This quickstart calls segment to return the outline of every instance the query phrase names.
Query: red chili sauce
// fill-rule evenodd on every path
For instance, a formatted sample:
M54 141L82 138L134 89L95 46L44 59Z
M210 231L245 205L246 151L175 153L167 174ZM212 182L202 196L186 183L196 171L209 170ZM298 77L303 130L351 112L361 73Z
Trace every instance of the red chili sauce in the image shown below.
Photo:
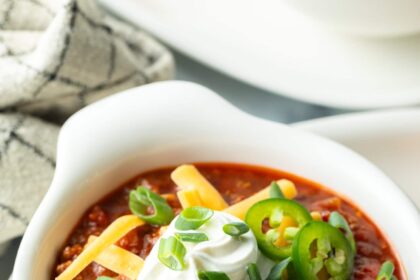
M395 276L399 279L405 279L401 265L398 260L394 251L381 232L374 224L362 211L345 199L316 183L291 174L276 170L246 165L218 163L213 164L195 164L201 173L216 187L229 204L234 204L264 188L273 181L284 178L291 180L296 184L299 193L296 199L311 211L319 211L326 222L331 211L338 211L346 218L354 234L357 244L357 252L352 280L374 280L383 262L390 259L395 265ZM117 218L130 212L128 205L128 196L130 191L139 185L148 186L154 191L160 194L165 194L165 197L178 215L181 208L176 196L176 186L169 177L174 168L164 168L144 173L131 180L106 197L95 204L85 213L69 237L64 247L58 254L53 276L57 276L66 269L75 258L80 254L90 235L98 235ZM119 241L117 245L145 259L159 236L159 227L149 225L145 225L132 231ZM123 276L119 276L96 263L92 263L78 275L77 280L94 280L100 276L110 276L120 280L127 279Z

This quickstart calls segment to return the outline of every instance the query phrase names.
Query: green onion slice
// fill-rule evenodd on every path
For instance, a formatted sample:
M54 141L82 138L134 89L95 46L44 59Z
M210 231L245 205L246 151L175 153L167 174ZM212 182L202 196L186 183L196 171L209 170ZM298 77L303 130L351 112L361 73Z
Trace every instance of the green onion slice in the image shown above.
M393 275L394 271L394 264L390 261L385 261L382 265L380 270L376 278L376 280L396 280L396 277Z
M247 272L250 280L262 280L260 272L256 264L254 263L252 263L247 266Z
M344 234L349 241L353 252L356 252L356 243L352 232L346 220L341 214L336 211L335 211L330 214L328 222L331 225L345 232Z
M204 233L175 233L175 237L180 240L185 242L189 242L196 243L207 241L209 240L207 235Z
M95 279L97 280L113 280L115 279L107 276L100 276Z
M223 272L209 271L202 271L198 273L198 278L201 280L230 280L228 276L224 273Z
M184 209L180 214L175 223L175 228L179 230L193 230L197 229L203 225L205 223L212 217L214 213L213 210L204 207L194 206L196 207L192 207Z
M184 257L185 257L187 251L183 243L176 238L171 236L166 239L162 238L160 242L158 253L158 258L162 264L173 270L179 271L185 269Z
M280 186L276 183L278 182L273 181L271 184L269 192L270 198L285 198L284 194L283 193L280 188Z
M232 222L234 223L229 223L224 225L223 227L223 231L227 234L234 237L238 237L248 232L249 231L249 227L245 223L239 222Z
M271 270L266 280L279 280L284 279L284 273L287 267L291 261L292 259L290 256L274 266Z
M169 205L164 198L153 192L147 188L143 187L138 187L137 189L130 192L129 199L129 207L131 212L146 222L150 224L157 225L167 225L171 222L174 217L174 213L172 208Z

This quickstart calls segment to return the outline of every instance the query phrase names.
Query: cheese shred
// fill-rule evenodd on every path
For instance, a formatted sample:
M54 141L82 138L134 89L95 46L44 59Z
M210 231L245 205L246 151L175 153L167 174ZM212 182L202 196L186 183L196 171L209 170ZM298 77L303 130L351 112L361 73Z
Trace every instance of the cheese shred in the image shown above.
M137 279L140 272L144 265L144 260L138 256L120 247L115 245L111 245L97 256L94 261L98 264L114 272L127 277L130 279ZM90 236L86 247L88 247L92 242L99 237L94 236Z
M254 204L270 197L269 190L270 192L270 185L259 192L231 206L225 209L224 211L239 218L240 219L244 220L247 212ZM278 184L284 196L289 199L292 199L297 196L297 191L295 186L293 182L285 179L277 180L277 184Z
M103 252L133 229L144 224L144 222L136 216L132 215L127 215L121 217L117 219L110 225L104 230L104 232L89 245L86 248L71 264L68 268L55 279L57 280L72 280L91 263L100 256Z
M195 189L197 192L202 203L202 206L215 210L222 210L229 206L225 201L222 196L217 190L198 170L195 166L191 165L182 165L177 168L171 173L171 178L177 185L181 190L188 189Z

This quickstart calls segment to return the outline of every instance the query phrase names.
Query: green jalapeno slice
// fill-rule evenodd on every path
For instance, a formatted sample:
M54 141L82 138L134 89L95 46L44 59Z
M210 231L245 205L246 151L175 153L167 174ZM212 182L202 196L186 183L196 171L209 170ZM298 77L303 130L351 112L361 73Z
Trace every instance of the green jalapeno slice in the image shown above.
M248 210L245 221L253 232L257 240L260 250L268 257L276 261L280 261L292 255L292 244L294 237L298 230L311 220L310 214L306 208L294 201L286 199L276 198L271 198L259 202L255 204Z
M340 230L325 222L317 222L313 221L306 224L299 232L294 239L293 244L293 259L295 270L299 278L297 279L313 280L324 279L345 280L350 279L353 268L354 254L351 245L349 241Z

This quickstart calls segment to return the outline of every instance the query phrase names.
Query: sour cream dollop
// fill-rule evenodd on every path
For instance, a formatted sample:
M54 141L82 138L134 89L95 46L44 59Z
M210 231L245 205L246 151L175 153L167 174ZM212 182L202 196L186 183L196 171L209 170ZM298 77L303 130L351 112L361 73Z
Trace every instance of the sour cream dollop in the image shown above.
M161 263L158 258L158 250L161 239L157 241L148 257L140 274L138 280L190 280L198 279L198 271L217 271L226 273L231 280L242 280L247 279L246 266L251 263L255 263L260 262L260 254L254 234L250 231L238 238L234 238L224 233L223 226L228 223L237 222L241 222L238 218L223 212L215 211L211 219L205 224L195 231L180 231L175 228L176 217L172 222L161 238L165 238L172 236L177 232L201 232L206 234L209 240L200 243L182 242L187 250L185 257L186 268L181 271L176 271L169 268Z

